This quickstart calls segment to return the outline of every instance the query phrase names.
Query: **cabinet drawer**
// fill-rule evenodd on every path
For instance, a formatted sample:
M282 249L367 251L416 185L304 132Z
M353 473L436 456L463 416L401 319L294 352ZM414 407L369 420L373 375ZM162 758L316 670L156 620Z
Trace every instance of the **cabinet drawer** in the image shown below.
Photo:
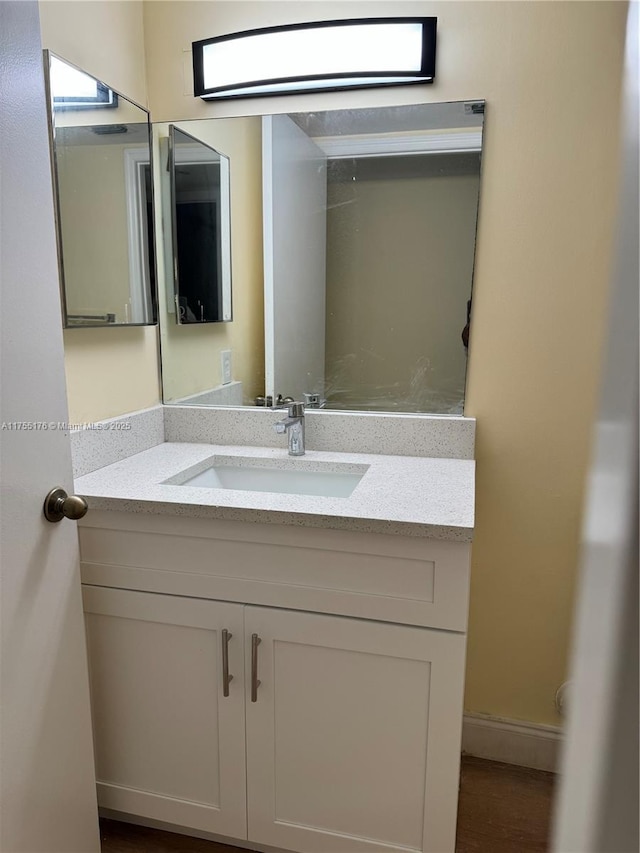
M415 537L203 519L98 512L91 512L79 527L83 583L331 613L466 632L467 619L470 545Z

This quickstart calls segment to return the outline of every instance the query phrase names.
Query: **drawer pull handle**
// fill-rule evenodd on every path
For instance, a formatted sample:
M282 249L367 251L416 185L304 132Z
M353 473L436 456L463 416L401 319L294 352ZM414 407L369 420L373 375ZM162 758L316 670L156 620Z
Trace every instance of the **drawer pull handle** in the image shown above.
M223 678L223 697L229 697L229 685L234 676L229 673L229 667L228 644L233 635L226 629L222 629L222 656Z
M251 703L257 703L257 690L261 683L257 677L258 661L258 647L261 642L261 640L258 635L254 633L251 639Z

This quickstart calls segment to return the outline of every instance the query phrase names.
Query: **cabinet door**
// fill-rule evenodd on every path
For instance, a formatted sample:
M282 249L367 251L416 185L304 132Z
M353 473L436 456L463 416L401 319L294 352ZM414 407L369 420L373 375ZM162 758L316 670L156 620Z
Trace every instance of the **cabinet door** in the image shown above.
M243 606L197 599L87 586L83 588L89 663L99 806L200 830L246 838ZM229 671L233 677L226 697L223 688L223 628L233 635L228 643Z
M356 851L425 851L445 853L454 852L459 770L465 647L465 635L344 618L247 606L245 613L245 675L247 686L247 775L249 840L305 853L352 853ZM261 639L256 652L258 686L255 703L251 699L253 634Z

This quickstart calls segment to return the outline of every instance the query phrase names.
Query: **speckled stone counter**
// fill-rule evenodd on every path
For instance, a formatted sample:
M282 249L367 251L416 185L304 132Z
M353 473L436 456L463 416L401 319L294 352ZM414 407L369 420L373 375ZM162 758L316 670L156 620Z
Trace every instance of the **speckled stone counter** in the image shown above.
M299 460L288 456L286 449L275 448L182 443L164 443L80 477L75 482L76 493L85 496L91 508L129 512L163 514L340 529L418 536L465 542L471 541L474 521L475 462L468 459L434 458L309 451ZM182 474L188 469L190 476L212 466L216 456L237 457L239 465L251 465L253 460L267 460L270 468L305 467L309 469L349 466L356 470L366 467L366 472L349 497L329 497L179 485Z

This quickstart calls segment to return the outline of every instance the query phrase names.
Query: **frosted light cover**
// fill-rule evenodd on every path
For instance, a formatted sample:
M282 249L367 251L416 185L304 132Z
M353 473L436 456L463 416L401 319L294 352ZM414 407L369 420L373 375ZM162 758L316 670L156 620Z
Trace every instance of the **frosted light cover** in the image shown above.
M116 107L118 100L117 94L95 78L49 53L49 82L51 95L56 109L65 109L72 110L101 107Z
M390 85L432 81L435 62L435 19L370 19L365 22L337 22L264 29L196 42L193 46L195 95L205 98L236 97L351 87Z
M52 56L50 67L51 90L55 99L67 99L71 98L96 99L98 92L98 81L87 74L63 62Z

